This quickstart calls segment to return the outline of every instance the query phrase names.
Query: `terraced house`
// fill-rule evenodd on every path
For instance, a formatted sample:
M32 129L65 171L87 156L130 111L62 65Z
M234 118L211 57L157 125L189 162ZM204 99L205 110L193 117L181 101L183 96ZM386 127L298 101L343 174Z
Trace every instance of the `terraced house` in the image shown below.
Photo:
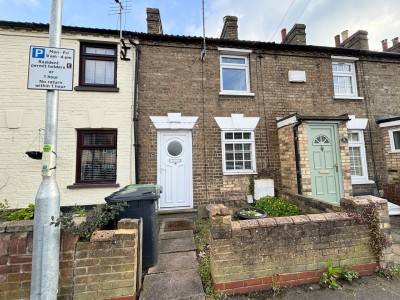
M335 37L336 47L307 46L305 25L297 24L287 33L283 29L281 44L239 40L237 17L225 16L221 37L217 39L164 34L159 9L147 9L148 33L135 35L139 41L140 55L138 64L139 114L138 141L140 146L139 157L139 182L157 182L165 188L159 204L161 210L186 209L209 203L244 201L251 192L253 178L273 178L275 193L315 198L324 203L337 205L342 197L365 194L379 195L399 204L399 139L400 87L399 83L400 54L396 53L397 44L380 52L368 50L367 31L359 31L350 36Z
M59 131L57 158L57 179L60 190L62 206L89 205L104 202L104 198L119 187L135 182L135 175L133 119L133 110L135 99L135 50L132 44L126 39L120 42L120 31L63 26L61 47L75 50L73 91L59 91ZM41 151L43 146L46 94L44 90L27 89L30 46L48 46L48 25L41 24L0 21L0 45L4 51L0 56L1 81L0 88L0 133L1 141L0 152L2 157L0 161L0 191L1 201L7 199L11 207L25 207L34 202L35 196L41 180L41 161L29 158L25 152ZM4 52L13 53L9 55Z

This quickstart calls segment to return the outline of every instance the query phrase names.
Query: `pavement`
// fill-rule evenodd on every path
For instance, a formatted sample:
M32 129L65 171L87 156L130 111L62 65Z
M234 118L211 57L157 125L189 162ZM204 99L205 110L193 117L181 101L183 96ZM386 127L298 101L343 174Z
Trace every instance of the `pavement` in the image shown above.
M155 267L150 268L144 278L143 287L139 299L144 300L205 300L202 284L198 271L198 264L196 256L193 229L193 222L186 219L165 219L160 226L159 241L158 262ZM167 226L175 223L176 226Z

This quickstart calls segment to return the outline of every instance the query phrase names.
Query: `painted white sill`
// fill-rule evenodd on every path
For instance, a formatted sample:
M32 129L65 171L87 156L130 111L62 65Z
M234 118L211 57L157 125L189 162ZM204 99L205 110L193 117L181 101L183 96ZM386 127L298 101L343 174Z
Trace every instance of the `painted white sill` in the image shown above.
M352 184L355 185L370 184L374 184L376 183L372 180L366 179L359 179L353 180L352 178Z
M233 92L223 91L218 93L220 94L218 95L222 95L237 96L255 96L255 94L254 93L246 92Z
M360 97L348 96L334 96L333 99L342 100L364 100L364 97Z
M255 175L259 173L252 171L248 172L223 172L224 177L226 174L226 176L235 175Z
M387 152L390 154L400 154L400 150L393 150L391 151Z

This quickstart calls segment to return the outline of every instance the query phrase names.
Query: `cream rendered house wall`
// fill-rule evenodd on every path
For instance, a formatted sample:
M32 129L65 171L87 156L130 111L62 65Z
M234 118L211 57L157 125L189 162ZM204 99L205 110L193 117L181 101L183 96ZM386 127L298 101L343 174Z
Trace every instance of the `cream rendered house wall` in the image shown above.
M48 31L40 31L4 28L0 27L0 191L0 202L6 199L12 207L24 207L33 202L41 180L41 161L30 159L24 152L28 150L40 150L37 141L30 147L40 128L44 128L46 95L46 91L28 90L27 85L29 54L30 45L48 46ZM60 91L59 96L59 121L58 140L57 181L60 189L62 206L104 203L104 197L120 188L103 187L71 189L67 187L75 183L77 128L114 128L118 130L117 159L117 182L121 187L135 182L134 171L133 127L132 116L134 89L134 47L126 52L131 61L117 60L117 84L119 92ZM79 85L79 57L80 41L104 42L118 44L119 36L84 34L77 32L63 32L61 47L75 49L74 86Z

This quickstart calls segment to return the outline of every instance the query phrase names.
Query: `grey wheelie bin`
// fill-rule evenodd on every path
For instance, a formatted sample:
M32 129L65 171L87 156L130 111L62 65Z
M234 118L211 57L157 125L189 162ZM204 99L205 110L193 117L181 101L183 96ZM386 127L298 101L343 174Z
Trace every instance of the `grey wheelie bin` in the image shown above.
M127 202L128 205L123 212L119 213L116 217L116 221L126 218L136 219L141 218L143 219L143 249L142 268L146 269L157 264L158 256L158 221L157 202L162 191L161 185L153 184L132 184L125 187L105 198L106 202L109 204L120 202Z

